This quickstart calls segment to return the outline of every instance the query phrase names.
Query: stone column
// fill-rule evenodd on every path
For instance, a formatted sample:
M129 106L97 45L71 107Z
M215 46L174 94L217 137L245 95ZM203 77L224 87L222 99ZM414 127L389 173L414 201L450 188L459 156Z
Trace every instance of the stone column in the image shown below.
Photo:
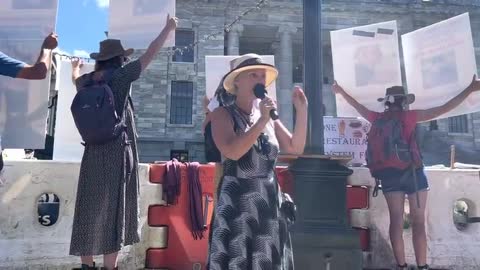
M278 52L276 55L275 63L279 71L279 77L277 81L277 99L279 108L278 108L281 121L288 129L292 131L293 125L293 106L291 96L292 96L293 82L293 56L292 35L297 32L297 28L289 25L281 25L278 31L279 45Z
M243 25L239 24L237 24L232 27L228 33L228 44L227 51L228 55L239 55L239 38L244 29Z

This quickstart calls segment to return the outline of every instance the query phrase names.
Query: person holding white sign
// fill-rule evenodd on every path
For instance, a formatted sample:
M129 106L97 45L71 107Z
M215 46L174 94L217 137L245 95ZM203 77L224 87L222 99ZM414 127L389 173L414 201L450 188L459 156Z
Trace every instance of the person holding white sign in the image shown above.
M378 181L376 189L380 185L387 202L390 216L390 227L389 232L392 246L398 269L406 270L408 266L405 257L403 237L403 222L405 194L408 196L412 226L413 243L418 269L429 269L427 262L427 240L425 228L425 210L429 185L423 170L423 164L419 148L415 139L415 130L417 122L424 122L432 120L453 109L463 102L472 92L480 90L480 82L474 74L471 84L458 95L443 105L425 110L408 110L407 106L415 101L414 94L407 94L403 86L394 86L386 89L385 97L377 99L384 104L385 112L377 112L371 111L351 97L344 89L335 82L332 89L335 94L339 94L353 107L357 110L359 114L370 122L372 126L368 134L368 143L366 156L367 165L373 177Z
M73 61L72 77L77 87L77 91L89 91L88 86L100 81L106 82L111 90L117 115L121 116L124 127L119 135L101 144L93 143L86 143L80 168L70 249L70 255L81 256L82 265L80 269L96 269L93 260L93 255L104 255L104 270L117 269L117 255L121 247L139 242L138 227L138 159L136 139L136 131L133 110L129 98L132 82L137 80L163 46L169 35L174 32L177 26L177 18L168 16L166 26L139 59L127 63L127 57L133 53L133 49L124 49L120 41L115 39L108 39L100 42L100 51L89 56L96 60L95 71L79 76L81 64L77 59ZM86 110L91 106L81 108Z
M288 224L295 220L294 207L289 196L280 192L278 183L274 175L276 160L280 150L285 153L302 154L305 147L308 103L303 90L298 87L294 89L292 98L297 114L295 129L292 135L272 113L276 106L275 102L269 97L263 97L259 105L259 111L255 109L254 101L257 100L259 89L264 95L265 89L277 78L278 72L274 66L263 62L260 56L248 53L233 60L233 68L225 77L223 85L228 92L236 96L234 104L215 109L211 116L213 139L222 156L223 166L223 175L219 184L214 217L211 223L209 256L207 269L213 270L236 269L250 269L254 270L269 269L290 270L294 269Z
M17 59L11 57L7 55L0 51L0 75L9 77L14 78L32 80L41 80L46 78L50 66L52 54L52 50L58 46L58 37L55 33L51 33L45 38L43 42L40 50L40 54L36 63L32 65L27 64ZM3 159L1 145L0 147L0 173L2 172L3 166Z
M40 54L36 63L32 65L27 64L21 61L8 56L0 51L0 75L15 78L31 80L41 80L46 78L48 70L49 70L52 56L52 50L58 46L58 37L55 33L51 33L45 38L43 42L40 50Z

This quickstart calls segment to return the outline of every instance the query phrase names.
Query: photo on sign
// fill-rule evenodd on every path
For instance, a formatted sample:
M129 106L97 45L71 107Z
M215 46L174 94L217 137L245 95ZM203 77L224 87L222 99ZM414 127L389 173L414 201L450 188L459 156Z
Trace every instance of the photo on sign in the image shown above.
M458 73L455 52L454 50L450 50L441 54L428 57L421 59L422 72L423 84L424 89L429 89L441 86L458 83Z
M398 56L388 47L380 47L377 43L356 48L355 53L355 79L357 87L362 87L370 85L376 85L388 83L398 77L398 69L395 69L392 65Z
M57 0L13 0L12 5L12 9L51 9L55 8L55 5Z

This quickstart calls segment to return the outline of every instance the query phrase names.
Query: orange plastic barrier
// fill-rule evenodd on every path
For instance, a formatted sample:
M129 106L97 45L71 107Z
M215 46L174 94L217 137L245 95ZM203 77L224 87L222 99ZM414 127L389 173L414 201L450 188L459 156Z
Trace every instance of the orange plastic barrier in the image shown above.
M192 269L195 264L200 264L204 270L208 254L208 239L210 222L213 212L213 199L215 170L214 165L201 165L199 169L200 180L202 185L203 200L204 208L206 203L208 207L206 224L207 228L202 239L195 240L192 235L190 228L190 217L188 203L188 186L186 166L181 165L181 191L178 199L178 203L174 205L150 205L148 212L148 224L152 227L164 227L168 228L166 235L165 234L167 246L163 248L149 248L146 253L146 269L157 269L162 268L174 270ZM367 209L369 204L369 191L367 187L347 186L347 205L348 209ZM293 195L294 193L294 178L291 172L285 167L278 166L276 170L279 183L283 191ZM163 183L166 170L166 164L152 164L150 167L150 182L159 185ZM369 250L369 229L354 228L360 232L360 239L363 251Z
M206 200L208 207L208 213L206 222L207 228L202 239L195 240L191 232L189 206L188 186L186 166L182 165L181 170L181 182L180 193L177 204L173 205L153 205L149 207L148 216L148 225L154 227L168 227L167 240L167 247L163 248L150 248L146 254L146 268L156 269L157 268L166 268L174 270L191 269L195 263L200 263L204 270L208 252L208 242L209 226L213 211L214 167L209 165L202 165L199 169L199 174L202 187L204 210ZM150 166L150 182L158 184L163 183L166 166L165 164L155 164Z

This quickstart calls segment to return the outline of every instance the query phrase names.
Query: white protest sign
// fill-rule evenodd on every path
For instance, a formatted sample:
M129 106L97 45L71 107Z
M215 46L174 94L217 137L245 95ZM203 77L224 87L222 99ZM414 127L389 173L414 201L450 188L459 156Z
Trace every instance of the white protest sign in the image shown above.
M84 147L81 143L83 141L75 125L70 108L72 102L77 92L75 86L72 81L72 71L71 60L63 59L57 62L59 68L57 71L57 79L59 86L56 119L55 138L54 143L53 160L60 161L81 161L83 153ZM94 63L84 63L84 65L81 69L81 74L90 73L94 68Z
M325 155L334 156L351 156L352 160L348 164L357 166L366 164L365 158L365 154L367 146L367 133L370 129L370 123L362 118L347 118L343 117L339 118L335 117L324 117L324 149Z
M206 95L209 99L213 97L215 92L218 87L223 76L228 73L231 69L231 61L240 56L205 56L206 85ZM277 100L276 93L276 85L275 81L267 88L268 94L272 99ZM275 65L275 60L273 55L262 55L261 57L264 62L268 64Z
M331 31L331 39L333 66L335 80L355 99L364 106L373 111L383 111L384 109L381 103L377 102L377 98L384 97L386 88L396 85L402 85L399 54L397 26L396 21L390 21L381 23L339 30L335 31ZM338 116L359 116L355 109L349 105L343 97L336 95L337 113Z
M413 109L426 109L442 105L460 93L471 83L473 75L477 72L469 15L466 13L401 36L402 42L408 91L416 95L416 101L409 107ZM476 92L472 94L457 108L439 117L441 118L479 111L480 93Z
M46 129L50 84L50 73L46 79L33 81L8 78L4 76L0 77L0 133L3 148L36 149L43 149L45 145ZM27 64L33 64L37 61L44 38L55 29L57 10L57 0L2 0L0 6L0 51Z
M175 16L175 0L115 0L110 2L109 11L109 38L120 39L125 48L146 49L149 45L160 33L166 24L168 13L171 17ZM173 47L175 44L175 33L171 33L165 43L164 47Z

